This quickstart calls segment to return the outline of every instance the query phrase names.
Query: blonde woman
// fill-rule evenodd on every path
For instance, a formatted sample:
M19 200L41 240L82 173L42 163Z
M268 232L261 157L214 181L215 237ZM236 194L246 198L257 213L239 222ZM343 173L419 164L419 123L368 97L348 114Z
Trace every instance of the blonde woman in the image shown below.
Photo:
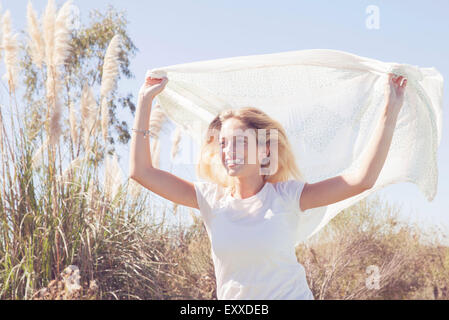
M197 175L207 181L188 182L170 173L153 167L147 135L152 101L166 86L168 79L147 78L140 91L130 150L130 177L153 192L173 202L199 210L211 242L211 251L215 270L218 299L314 299L308 285L304 268L297 261L294 244L294 236L299 216L309 209L335 203L363 192L373 186L384 164L391 142L398 115L403 103L406 79L389 74L389 81L386 90L387 103L370 143L367 147L360 170L313 183L303 181L295 161L286 133L280 124L258 109L249 107L222 111L209 125L207 137L202 146L200 160L197 166Z

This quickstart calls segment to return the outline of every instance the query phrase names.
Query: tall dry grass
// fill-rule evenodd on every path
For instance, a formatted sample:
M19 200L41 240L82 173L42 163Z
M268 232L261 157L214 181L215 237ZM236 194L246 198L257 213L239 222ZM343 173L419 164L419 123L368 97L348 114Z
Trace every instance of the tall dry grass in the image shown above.
M308 275L309 282L316 299L449 299L447 289L449 282L449 249L434 240L434 236L439 230L424 230L418 226L400 219L400 210L385 203L378 196L371 201L364 200L349 208L339 215L322 231L305 244L297 248L298 260L304 265ZM378 286L372 286L373 270L379 273ZM433 294L434 289L447 294Z
M17 103L16 92L19 76L14 70L18 53L17 35L13 34L10 12L2 16L3 26L2 54L5 58L8 85L9 103L0 109L0 143L2 162L0 174L0 299L30 299L42 288L54 285L68 265L76 265L80 271L82 286L95 280L98 285L98 298L113 299L165 298L169 293L164 279L177 279L176 274L171 274L172 263L165 260L173 251L168 237L169 228L161 224L149 222L147 208L157 201L130 180L124 181L116 154L106 157L106 163L102 166L92 159L98 159L97 150L102 143L106 143L107 123L107 109L100 107L93 89L86 84L83 91L80 106L71 104L63 108L64 92L62 84L67 53L70 49L69 11L70 1L66 2L58 11L53 0L49 1L40 21L30 2L27 9L28 29L28 42L33 62L44 76L47 113L40 126L41 145L33 146L24 125L29 119L22 118L21 108L27 108ZM120 52L120 37L113 38L106 52L99 100L107 101L118 76L118 56ZM70 126L68 131L61 130L65 122ZM63 132L68 132L68 136L61 139ZM3 114L10 115L12 119L5 119ZM69 110L67 117L62 110Z

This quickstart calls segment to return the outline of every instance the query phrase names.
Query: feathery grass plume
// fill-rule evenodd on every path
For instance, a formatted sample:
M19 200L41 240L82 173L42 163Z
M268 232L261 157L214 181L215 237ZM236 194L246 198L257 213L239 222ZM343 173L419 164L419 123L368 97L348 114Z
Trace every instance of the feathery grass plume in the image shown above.
M77 118L74 105L72 102L69 105L69 122L70 126L71 138L74 146L75 144L76 146L78 139L78 133L77 122Z
M174 133L173 138L172 148L171 153L171 159L173 160L176 156L179 150L179 146L181 139L181 128L178 126L177 126Z
M115 88L116 84L117 77L119 73L119 55L121 51L120 46L120 42L121 40L119 35L115 35L110 42L106 51L103 67L102 76L101 87L100 92L102 97L107 97L110 92Z
M34 152L31 163L32 163L32 168L33 170L37 170L42 164L44 151L48 149L49 143L48 137L43 144Z
M4 77L4 79L8 81L10 92L15 92L17 84L17 77L19 72L18 63L19 48L17 38L19 34L12 34L12 30L11 15L8 9L3 16L2 34L3 32L2 45L4 52L4 59L6 70Z
M44 40L37 16L37 14L32 5L31 1L28 2L27 11L28 33L30 37L29 41L29 45L31 50L30 54L33 62L40 70L45 57L45 45Z
M81 99L81 122L84 129L84 141L85 151L89 150L90 144L89 146L90 136L94 134L96 129L96 121L97 111L98 107L92 91L91 87L86 83L83 88Z
M60 122L62 110L57 94L61 91L61 87L59 67L64 65L67 58L70 53L70 38L71 40L69 27L70 19L70 7L72 3L71 0L68 0L61 8L56 15L54 34L54 49L53 56L54 68L53 75L55 83L53 88L56 90L54 94L55 100L53 105L54 107L50 127L50 143L55 144L62 132Z
M53 144L57 142L60 135L62 133L60 121L62 112L61 105L58 100L58 94L61 90L60 76L59 67L63 65L69 53L70 47L70 35L69 24L71 0L67 1L57 13L53 0L49 0L43 17L44 33L43 31L45 46L45 60L47 67L47 75L46 86L47 102L49 105L49 115L51 115L50 126L50 143Z
M62 174L62 176L58 176L57 179L61 182L66 181L71 177L68 175L72 174L73 171L80 168L83 160L86 158L82 157L77 157L79 158L75 158L64 171Z
M104 97L103 96L101 103L101 123L102 135L105 142L106 143L107 143L108 127L109 119L109 115L108 102L106 98Z
M54 37L54 50L53 54L54 56L53 60L56 67L64 65L66 60L70 53L71 45L70 46L71 35L71 31L69 27L70 23L71 12L70 9L72 4L72 0L69 0L61 7L57 14L55 22Z
M115 198L123 181L123 174L118 162L117 155L113 153L113 156L108 156L106 159L105 169L104 186L104 191L106 196L111 200Z
M54 0L48 0L46 8L43 17L43 37L45 45L45 62L48 67L54 65L54 55L53 55L55 44L55 32L56 10Z
M47 102L50 106L51 101L55 101L56 88L56 84L55 80L56 78L55 71L56 73L54 60L55 34L56 9L55 5L54 0L48 0L46 8L43 17L43 36L45 47L45 63L47 67L46 92ZM50 114L50 107L48 114Z
M138 199L139 195L140 196L142 189L141 185L135 181L131 179L128 179L127 193L131 196L132 199Z
M50 138L49 142L53 145L57 143L62 133L61 122L62 115L61 104L58 97L54 103L54 106L53 111L51 115L49 131L50 131Z
M152 107L149 124L149 130L154 134L155 138L159 139L159 134L166 119L166 115L164 111L162 109L159 104L157 104L153 107Z
M109 119L108 101L107 98L111 91L113 91L116 85L117 77L119 73L119 65L120 43L120 35L115 35L110 42L106 51L103 67L102 76L101 86L100 91L102 101L101 104L101 119L102 133L105 143L107 142L107 138Z
M151 147L152 163L154 167L159 168L160 150L159 138L160 132L164 123L167 118L165 113L162 109L158 103L153 107L152 107L149 124L149 129L154 135L152 140Z

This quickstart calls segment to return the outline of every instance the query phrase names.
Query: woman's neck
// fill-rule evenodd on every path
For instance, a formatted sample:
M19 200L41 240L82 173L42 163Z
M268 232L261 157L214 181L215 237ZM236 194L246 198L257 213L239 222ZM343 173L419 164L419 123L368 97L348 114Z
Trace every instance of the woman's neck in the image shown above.
M236 180L234 187L231 192L231 196L237 199L243 199L248 198L258 193L264 186L266 182L262 179L258 180L250 179L243 179L239 178L241 179Z

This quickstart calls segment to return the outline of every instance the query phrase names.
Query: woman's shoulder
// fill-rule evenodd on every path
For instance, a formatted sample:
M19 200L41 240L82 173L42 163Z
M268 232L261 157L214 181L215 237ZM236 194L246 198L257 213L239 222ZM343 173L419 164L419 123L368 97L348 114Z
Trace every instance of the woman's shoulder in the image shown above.
M194 181L193 183L196 188L203 193L214 193L223 192L225 189L225 187L224 187L219 184L215 182L207 181Z
M304 181L296 179L288 179L290 180L280 181L278 182L272 183L275 190L279 195L286 199L293 201L297 200L300 196L304 187L305 183Z
M215 182L207 181L194 181L193 183L198 197L200 197L209 204L212 209L218 201L224 197L227 191L226 187L223 186Z
M302 186L306 183L305 182L301 180L297 179L289 179L289 180L273 182L272 184L277 191L287 191L288 189L295 188Z

